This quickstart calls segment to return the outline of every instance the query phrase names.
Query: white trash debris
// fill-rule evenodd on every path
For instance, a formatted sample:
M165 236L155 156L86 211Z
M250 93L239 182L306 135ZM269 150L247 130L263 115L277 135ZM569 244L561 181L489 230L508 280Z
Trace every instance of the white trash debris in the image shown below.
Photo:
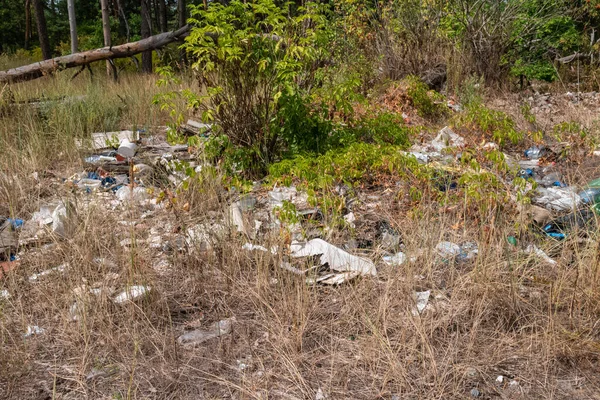
M414 300L416 304L416 308L412 309L412 314L415 316L422 314L423 312L426 308L428 304L429 298L431 293L430 289L426 291L422 292L415 292L413 295Z
M138 285L134 285L127 288L122 292L117 295L114 299L114 303L120 304L124 303L128 301L134 301L144 297L152 290L149 286Z
M118 154L128 159L134 157L135 154L137 150L137 146L135 143L131 142L127 139L124 139L120 144L117 151Z
M77 185L81 188L88 189L92 190L100 188L102 184L102 180L85 178L78 181Z
M429 163L430 159L434 156L440 157L442 155L438 153L428 153L416 151L412 151L407 154L412 155L417 159L417 161L422 164L426 164Z
M4 290L0 290L0 299L5 299L5 300L10 298L11 296L8 290L2 289Z
M44 333L45 330L36 325L28 325L27 328L26 333L22 336L25 338L32 337L30 336L38 335Z
M145 188L137 186L132 189L128 186L123 186L117 190L115 194L118 200L122 202L132 200L140 202L149 198L149 194Z
M230 217L230 223L237 228L237 231L245 234L246 232L241 206L239 202L235 202L231 204L229 213Z
M104 149L109 147L108 143L116 142L121 143L126 140L129 141L135 141L139 140L139 132L135 132L128 130L122 130L124 131L108 132L104 132L92 133L91 138L91 150L99 150ZM76 140L76 145L81 148L85 146L87 140Z
M504 377L503 375L499 375L496 379L496 382L499 383L503 383L504 381Z
M531 254L535 254L536 255L546 262L551 265L556 265L558 261L556 261L547 255L544 251L540 249L537 246L529 244L525 250L525 253Z
M231 317L220 321L213 324L209 330L197 330L191 331L182 335L177 339L178 343L187 347L192 347L214 338L229 334L232 332L233 324L235 321L235 317Z
M356 220L356 218L353 212L350 212L344 216L344 219L349 226L353 228L355 228L355 224L354 223Z
M28 278L30 282L34 282L38 280L39 278L50 274L54 272L64 272L69 265L70 264L66 263L53 268L32 275Z
M407 261L407 257L403 252L399 252L391 256L385 256L383 257L383 261L387 264L391 266L397 266L401 265Z
M575 209L580 205L581 201L580 197L573 188L567 188L552 187L548 188L538 188L539 197L533 198L535 202L542 205L547 209L553 211L571 211Z
M297 195L297 191L295 187L291 186L292 187L281 187L275 188L271 191L268 192L269 202L272 208L276 207L280 207L283 205L283 201L288 201L293 202Z
M58 235L63 237L69 234L72 229L72 221L75 217L75 208L71 203L67 202L60 202L53 211L51 216L52 220L52 231Z
M291 255L296 258L321 255L320 260L321 264L327 263L332 270L339 271L356 271L364 275L377 275L376 267L372 261L352 255L332 245L321 239L313 239L306 243L292 243L291 248Z
M451 258L459 256L461 253L461 247L454 243L446 241L441 241L443 242L438 243L435 248L439 255L446 258Z
M431 141L431 145L435 150L439 152L448 147L461 147L465 145L464 137L463 138L454 132L447 126L440 131L438 135L435 139Z
M271 246L273 247L269 250L265 247L260 245L257 245L249 243L245 243L242 247L243 250L246 250L251 251L256 250L265 252L269 252L270 251L272 254L277 254L277 246Z
M315 396L315 400L326 400L326 397L323 392L321 388L318 388L318 389Z

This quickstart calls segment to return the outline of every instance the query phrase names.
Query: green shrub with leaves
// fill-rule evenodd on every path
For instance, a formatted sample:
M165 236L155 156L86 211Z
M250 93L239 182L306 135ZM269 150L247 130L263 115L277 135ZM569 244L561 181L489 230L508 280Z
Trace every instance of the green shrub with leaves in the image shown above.
M418 113L421 117L428 118L437 119L447 115L448 109L443 101L443 96L440 94L430 89L419 77L411 75L404 79L404 81L407 86L407 93Z
M194 26L183 47L194 58L193 67L197 72L203 94L191 101L201 112L204 121L217 123L228 140L227 154L233 158L232 163L249 175L259 176L265 173L269 164L280 158L288 146L293 151L318 149L320 137L324 137L328 128L319 122L317 117L304 100L318 61L326 54L327 32L322 6L310 1L292 13L287 9L279 6L272 0L260 0L244 2L235 0L226 5L214 2L205 10L203 6L192 6L190 23ZM300 130L295 131L294 122L301 122Z

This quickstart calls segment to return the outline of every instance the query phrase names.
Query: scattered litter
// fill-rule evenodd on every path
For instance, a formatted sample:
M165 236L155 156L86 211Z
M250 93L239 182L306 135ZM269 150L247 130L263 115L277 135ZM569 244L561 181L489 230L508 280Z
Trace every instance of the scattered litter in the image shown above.
M64 264L58 266L32 275L28 278L30 282L34 282L38 280L39 278L50 274L54 272L64 272L69 265L68 263L64 263Z
M0 290L0 299L4 299L6 300L10 298L11 296L8 290L4 289L2 290Z
M314 239L304 244L296 243L291 244L291 255L296 258L321 255L320 260L321 264L328 264L330 269L337 271L357 271L364 275L370 274L376 276L377 274L375 265L369 260L352 255L332 245L321 239Z
M437 151L440 152L444 149L448 147L461 147L465 145L464 138L454 132L447 126L441 130L436 138L431 142L431 146Z
M401 265L406 262L407 258L407 257L403 252L399 252L391 256L385 256L383 257L383 261L387 264L391 266L397 266Z
M243 250L253 251L254 250L266 252L270 252L273 254L277 254L277 246L273 246L270 251L266 247L249 243L245 243L242 247Z
M123 186L115 192L117 199L123 202L133 200L137 202L140 202L149 198L149 194L145 188L137 186L132 190L130 186Z
M89 190L99 189L102 185L102 180L85 178L78 181L77 186L84 189L91 189Z
M470 393L472 397L479 397L481 396L481 392L476 388L472 388L474 389L471 389Z
M354 222L356 222L356 218L353 212L347 213L349 214L344 215L344 219L349 226L353 228L355 228L355 226Z
M413 155L416 158L418 162L422 164L426 164L429 163L431 155L423 152L413 151L412 151L407 154Z
M461 253L461 247L454 243L446 241L441 241L443 242L438 243L435 248L439 255L445 258L453 258L459 256Z
M511 380L509 383L509 387L510 387L514 388L519 386L519 382L515 380Z
M534 254L536 255L548 263L548 264L555 265L557 264L557 261L556 261L551 258L542 250L537 247L537 246L530 244L525 250L526 253L530 254Z
M76 213L75 208L72 203L68 202L60 202L53 211L51 216L52 220L52 231L58 235L63 237L70 236L73 232L74 226L74 222L76 218Z
M547 209L551 211L570 211L576 209L581 202L580 196L571 188L565 188L552 187L548 188L537 188L539 196L534 199L535 202L542 205Z
M235 321L235 317L231 317L220 321L213 324L209 330L197 330L191 331L182 335L177 339L178 343L187 347L192 347L214 338L229 334L232 332L233 325Z
M496 379L496 382L499 383L503 383L504 381L504 377L503 375L499 375Z
M231 204L229 213L230 217L231 224L236 227L238 232L246 233L242 210L241 206L239 202L235 202Z
M461 104L457 103L452 100L448 100L447 103L448 108L449 108L455 112L462 112L463 110L463 108Z
M415 316L422 314L422 313L426 308L428 304L431 292L432 291L428 290L427 291L419 292L415 292L413 295L414 300L416 304L416 308L412 309L412 314Z
M80 148L84 148L88 144L90 144L89 148L93 150L102 150L111 147L115 143L121 143L126 140L135 142L139 140L139 131L134 132L129 130L122 130L124 131L108 132L104 132L92 133L91 140L76 140L76 145Z
M326 398L326 397L323 392L321 388L318 388L318 389L315 395L315 400L325 400Z
M133 158L137 150L137 146L135 143L131 142L128 139L124 139L120 144L116 153L127 159Z
M538 146L534 146L530 148L526 150L525 150L524 154L526 158L531 159L538 159L544 156L547 152L547 151L544 147Z
M134 285L129 287L114 298L114 302L118 304L124 303L128 301L135 301L140 299L146 296L152 289L148 286L138 285Z
M566 238L566 233L570 230L578 228L584 230L590 229L595 225L596 219L595 212L588 209L582 209L557 218L545 225L542 229L547 236L560 240Z
M27 325L26 333L22 336L25 338L27 338L35 335L39 335L45 332L45 330L36 325L32 325L34 326L29 325L28 327Z

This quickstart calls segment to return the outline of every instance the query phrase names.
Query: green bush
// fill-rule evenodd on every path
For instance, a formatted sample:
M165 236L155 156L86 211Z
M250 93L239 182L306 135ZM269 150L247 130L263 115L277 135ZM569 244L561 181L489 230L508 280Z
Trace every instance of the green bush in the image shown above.
M205 121L217 123L228 140L228 154L234 156L247 176L260 176L265 173L269 164L280 158L288 146L293 152L318 150L319 144L327 129L309 109L304 99L306 95L305 87L310 86L311 70L324 52L325 20L317 3L308 2L293 15L272 0L260 0L249 2L235 0L226 5L214 2L205 10L203 6L192 6L190 23L193 27L183 46L194 59L193 67L197 72L203 94L189 102L199 108ZM300 123L299 130L293 130L296 123Z

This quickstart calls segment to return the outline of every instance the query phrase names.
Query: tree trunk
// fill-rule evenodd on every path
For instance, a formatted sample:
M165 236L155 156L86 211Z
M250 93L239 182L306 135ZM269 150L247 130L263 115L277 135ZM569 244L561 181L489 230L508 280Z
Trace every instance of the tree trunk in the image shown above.
M29 40L31 37L31 0L25 0L25 36L24 49L27 50L29 49Z
M186 11L186 0L176 0L178 1L177 5L178 9L178 26L181 27L186 25L186 18L187 20ZM180 57L181 67L182 69L187 63L187 59L185 50L181 49L180 53Z
M166 32L168 28L167 27L167 16L166 5L165 0L157 0L158 4L159 23L159 27L161 32Z
M10 83L35 79L50 74L55 71L89 64L93 62L110 59L130 57L145 51L151 51L164 46L175 41L181 40L189 33L190 27L187 25L173 32L162 33L137 42L128 43L112 47L106 47L65 56L60 57L0 72L0 83Z
M78 53L78 40L77 33L76 18L75 13L74 0L67 0L68 6L68 14L70 30L71 46L71 54Z
M52 58L52 54L48 37L46 20L44 12L44 6L42 0L33 0L35 10L36 20L40 46L42 53L43 59L46 60Z
M141 0L141 35L142 39L148 38L151 34L150 19L151 19L148 4L149 0ZM147 73L152 73L152 50L142 52L142 72Z
M187 17L186 12L187 14L186 5L186 0L179 0L178 3L178 17L179 27L185 26Z
M128 43L130 39L130 29L127 18L125 14L124 10L120 1L121 0L116 0L119 11L120 14L124 22L124 23L126 30L126 37Z
M104 44L105 46L110 47L111 45L111 39L110 18L108 6L108 0L100 0L101 5L102 21ZM107 75L110 76L112 71L111 63L108 59L106 62L106 67Z

